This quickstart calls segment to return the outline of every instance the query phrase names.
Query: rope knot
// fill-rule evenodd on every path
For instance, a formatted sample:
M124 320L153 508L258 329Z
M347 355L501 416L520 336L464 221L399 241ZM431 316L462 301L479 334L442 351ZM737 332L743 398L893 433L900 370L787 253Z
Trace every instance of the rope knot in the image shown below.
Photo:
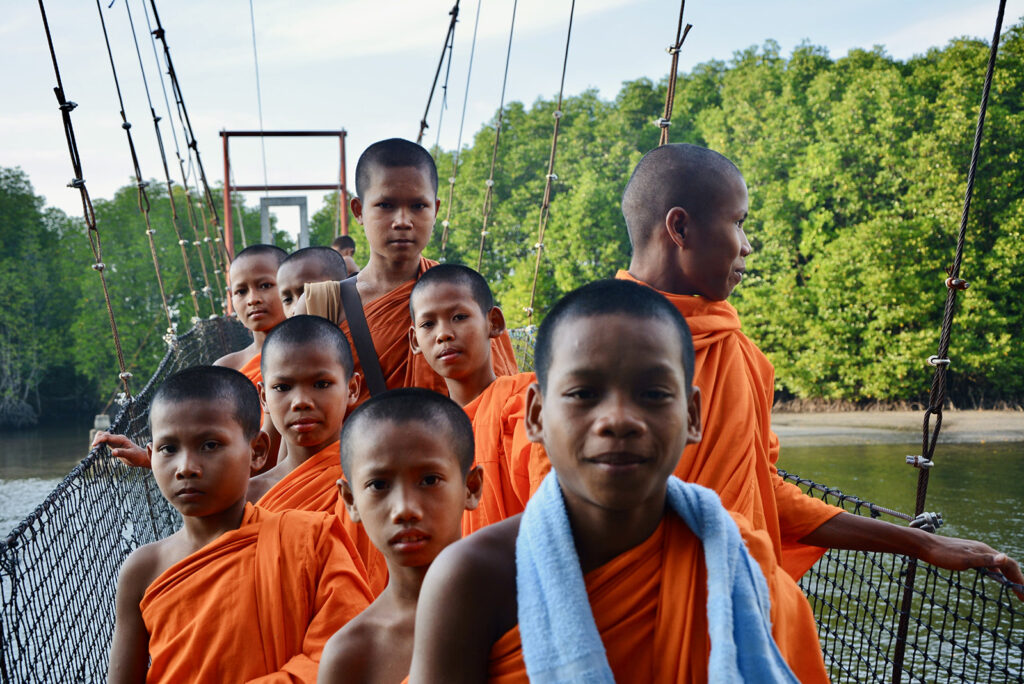
M949 289L964 290L968 289L969 284L966 280L959 278L950 277L945 280L946 287Z

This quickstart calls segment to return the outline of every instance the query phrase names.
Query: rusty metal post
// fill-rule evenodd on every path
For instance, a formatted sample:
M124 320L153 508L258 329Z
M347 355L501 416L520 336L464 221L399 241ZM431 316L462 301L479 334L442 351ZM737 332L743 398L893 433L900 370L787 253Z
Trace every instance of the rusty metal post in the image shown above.
M339 208L341 220L341 235L349 235L348 207L348 203L346 181L346 166L345 143L347 135L347 131L342 128L340 136L340 159L341 159Z
M231 196L232 188L230 180L229 139L229 135L227 131L221 130L224 164L224 186L223 201L225 221L225 247L230 258L234 259L234 245L233 224L232 201Z

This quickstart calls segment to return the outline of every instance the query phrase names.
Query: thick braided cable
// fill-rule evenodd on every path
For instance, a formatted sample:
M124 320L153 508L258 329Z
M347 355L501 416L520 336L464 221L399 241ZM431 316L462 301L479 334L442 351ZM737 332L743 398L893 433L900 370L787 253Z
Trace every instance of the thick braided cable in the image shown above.
M212 315L216 315L217 311L216 303L212 295L211 282L201 247L202 243L199 238L196 218L184 162L173 121L173 111L171 107L163 72L159 68L160 61L155 38L157 33L152 26L145 0L140 0L144 11L152 49L160 74L160 83L168 116L172 117L170 128L181 175L185 197L188 219L194 238L191 243L197 254L200 264L204 285L201 290L206 296L209 302Z
M504 118L504 103L509 69L511 49L514 31L517 8L517 0L514 0L506 56L502 86L501 96L495 130L495 135L490 163L489 175L487 180L484 200L482 210L482 225L478 252L477 271L481 270L484 246L487 234L488 222L493 200L494 175L499 144Z
M96 222L94 209L87 189L70 114L78 105L66 99L43 0L37 0L40 11L57 83L54 92L58 103L74 174L69 186L79 190L83 205L83 213L87 228L88 239L94 256L92 267L99 274L120 372L119 376L126 399L132 399L129 383L131 376L127 369L110 297L109 290L104 276L105 266L102 259L102 247L100 235Z
M932 460L942 421L942 408L946 398L946 379L949 363L948 352L957 291L967 287L967 283L959 278L966 238L966 232L991 84L997 56L1006 0L1000 0L989 56L968 172L964 201L953 264L949 267L946 281L947 293L937 355L929 360L935 367L928 405L923 421L922 456L915 462L919 466L915 510L915 515L923 515ZM917 561L911 558L907 567L893 658L893 683L901 683L917 567ZM935 414L935 427L930 430L930 417Z
M443 231L441 241L442 256L444 255L449 235L452 214L453 210L454 190L457 178L466 114L468 107L468 96L476 45L482 0L478 0L468 66L462 111L457 142L453 156L452 171L449 180L448 198L445 218L442 222Z
M557 178L554 173L554 169L562 110L564 87L574 11L575 0L573 0L570 11L560 88L557 105L554 115L555 120L545 186L541 207L538 230L538 240L535 246L537 252L529 305L526 309L528 325L532 324L539 271L543 250L544 235L549 214L553 180Z
M655 122L661 129L659 146L669 143L669 133L676 89L679 54L683 43L692 27L689 23L683 29L683 19L685 7L685 0L682 0L680 10L675 43L667 49L672 58L664 110L662 118Z
M441 69L444 63L445 55L450 49L449 44L453 37L458 17L460 0L456 0L455 4L449 14L451 18L437 67L424 112L423 117L421 118L419 131L416 143L422 144L423 136L425 131L428 127L427 118L435 90L438 82Z
M171 211L171 223L181 250L187 285L194 309L194 320L198 320L200 316L199 304L186 249L186 241L182 239L178 223L179 219L173 191L173 184L170 175L162 133L159 124L161 117L157 115L151 96L132 15L129 0L125 0L125 6L141 73L147 100L153 120L154 130L160 154Z

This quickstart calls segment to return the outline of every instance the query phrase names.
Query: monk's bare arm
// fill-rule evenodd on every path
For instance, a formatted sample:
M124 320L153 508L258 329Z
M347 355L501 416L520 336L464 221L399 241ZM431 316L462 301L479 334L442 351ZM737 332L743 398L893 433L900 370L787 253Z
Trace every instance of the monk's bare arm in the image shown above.
M146 590L153 578L156 559L155 547L151 545L136 550L127 558L120 571L116 593L115 606L116 615L115 628L110 654L110 662L107 681L111 684L145 682L149 659L148 645L150 639L141 614L140 603Z
M491 650L495 642L517 623L515 579L515 540L519 524L519 515L484 529L448 547L435 559L424 581L418 602L413 654L409 684L441 682L460 684L486 681Z
M330 637L324 648L319 667L317 679L318 684L339 684L347 682L361 682L367 680L368 661L376 656L373 640L367 629L362 629L363 621L358 617Z
M840 513L798 541L802 543L823 547L902 554L914 557L936 566L956 571L984 567L1001 572L1008 580L1017 584L1024 584L1024 578L1017 562L1006 554L998 552L982 542L942 536L914 528L907 527L848 513Z

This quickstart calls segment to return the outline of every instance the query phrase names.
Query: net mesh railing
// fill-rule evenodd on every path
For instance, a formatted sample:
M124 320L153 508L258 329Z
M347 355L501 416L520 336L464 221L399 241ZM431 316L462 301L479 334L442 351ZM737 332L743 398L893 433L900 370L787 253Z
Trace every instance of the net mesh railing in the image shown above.
M0 627L3 636L0 651L0 677L5 682L105 682L109 647L113 633L116 580L120 566L132 549L170 534L180 526L180 517L161 495L149 469L127 467L111 457L107 447L95 449L58 484L45 500L0 543ZM167 376L188 366L211 363L222 355L245 346L252 340L247 330L233 318L202 319L191 330L175 339L148 384L119 412L110 429L143 444L148 443L148 411L153 392Z
M92 451L0 545L0 628L0 677L5 682L92 682L104 680L114 624L114 598L118 569L131 550L172 533L180 524L180 517L160 495L149 470L124 467L103 448ZM950 572L919 563L902 676L903 681L1024 682L1024 615L1008 584L978 571ZM892 682L902 588L910 560L896 555L832 550L800 580L816 616L827 666L835 682ZM148 442L147 413L153 392L168 375L188 366L209 362L250 342L249 333L232 318L204 320L175 340L152 379L115 420L111 430L131 437L137 443ZM890 518L891 511L793 475L779 472L811 494L859 515ZM511 330L513 348L521 369L532 369L534 328Z
M900 555L830 549L799 582L814 611L826 663L834 682L894 682L894 655L898 640L898 626L907 570L912 561L917 564L901 680L905 682L1024 682L1024 604L1015 597L1010 584L983 571L950 572ZM807 493L853 513L905 524L887 509L780 470L780 475L804 489Z

